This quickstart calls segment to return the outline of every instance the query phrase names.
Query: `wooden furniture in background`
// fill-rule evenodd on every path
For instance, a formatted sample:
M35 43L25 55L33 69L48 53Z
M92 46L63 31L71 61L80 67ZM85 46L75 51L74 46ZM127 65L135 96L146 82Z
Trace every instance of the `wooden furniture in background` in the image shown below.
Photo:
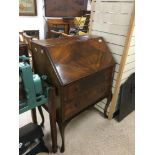
M51 34L51 30L54 30L55 31L64 33L69 34L70 28L73 24L74 26L74 18L70 19L49 19L47 20L48 30L47 38L51 38L52 32ZM60 30L62 31L57 31Z
M20 56L24 55L28 57L28 48L27 44L23 43L24 42L19 42L19 56Z
M65 127L70 120L89 107L92 106L104 98L108 98L108 102L110 102L112 97L111 93L113 74L115 63L111 53L108 48L105 42L101 37L85 36L75 36L77 37L62 38L32 41L33 63L35 73L48 76L48 82L52 84L55 88L56 92L57 116L57 120L59 127L62 139L62 143L61 152L64 152L65 146L64 142L64 138ZM45 110L49 110L46 106Z
M39 39L39 30L23 30L23 33L24 31L27 35L32 37L35 38Z
M68 1L60 0L45 0L45 16L48 17L68 17L66 18L74 17L79 17L83 15L83 11L87 10L87 4L88 0L66 0Z
M51 36L56 36L52 38L56 38L55 37L57 38L66 37L71 37L73 36L65 33L52 30L50 30Z
M21 32L19 32L19 41L24 43L28 45L29 52L31 53L31 44L32 40L38 40L39 38L39 30L25 30Z
M83 11L83 13L84 15L80 17L72 18L66 18L52 19L48 19L47 22L48 29L48 33L46 38L58 38L64 36L62 37L66 36L81 35L81 34L84 35L84 34L86 35L89 30L90 13L90 11Z

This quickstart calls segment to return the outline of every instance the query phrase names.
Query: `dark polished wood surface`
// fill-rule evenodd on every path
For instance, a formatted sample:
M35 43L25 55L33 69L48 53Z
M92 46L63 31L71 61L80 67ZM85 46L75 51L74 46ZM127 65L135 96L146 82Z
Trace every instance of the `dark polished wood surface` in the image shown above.
M87 4L88 0L66 0L68 1L60 0L45 0L45 16L48 17L75 17L82 16L85 10L87 10Z
M61 39L63 38L53 38L42 40L34 40L32 41L33 43L44 47L51 46L59 45L64 44L71 42L73 42L77 40L87 40L91 38L96 38L97 36L90 35L90 36L85 35L83 36L78 36L68 37Z
M101 100L105 98L109 98L108 102L110 102L113 75L115 64L114 60L110 51L105 42L101 37L87 36L83 36L77 37L77 36L72 38L50 39L42 41L36 41L32 42L33 64L35 72L41 75L45 73L48 77L48 81L55 87L56 93L57 115L57 120L59 127L62 139L62 143L61 152L63 152L65 148L64 144L64 133L66 124L73 118L81 112Z
M24 55L28 57L28 45L24 43L20 42L19 43L19 56L20 56Z
M70 30L70 27L74 25L74 18L65 20L61 18L56 18L58 19L53 18L55 19L47 19L48 33L48 38L52 38L52 34L51 30L55 30L55 31L55 32L59 32L57 31L56 30L60 29L61 26L61 29L65 34L69 34Z
M83 39L75 41L71 41L70 43L66 42L65 44L52 46L53 47L48 48L48 51L52 60L55 65L57 73L59 76L61 80L62 85L65 85L84 77L85 77L94 73L100 70L107 68L107 66L115 64L114 63L113 58L109 56L112 55L108 52L108 49L104 42L102 38L97 38L99 39Z

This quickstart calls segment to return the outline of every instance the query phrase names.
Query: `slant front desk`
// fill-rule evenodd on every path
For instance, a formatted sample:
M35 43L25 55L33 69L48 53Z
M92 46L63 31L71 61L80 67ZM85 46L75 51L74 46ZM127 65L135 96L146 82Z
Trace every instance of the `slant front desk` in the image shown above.
M93 105L99 101L105 98L111 98L111 91L112 85L113 75L115 64L114 60L110 51L102 37L88 36L77 36L75 37L43 40L33 41L32 45L33 51L33 62L34 68L36 73L42 75L47 75L49 84L50 83L55 87L56 93L57 116L57 120L61 134L62 138L62 143L61 152L65 151L64 150L64 130L67 123L74 117L84 110ZM107 100L110 102L110 99Z

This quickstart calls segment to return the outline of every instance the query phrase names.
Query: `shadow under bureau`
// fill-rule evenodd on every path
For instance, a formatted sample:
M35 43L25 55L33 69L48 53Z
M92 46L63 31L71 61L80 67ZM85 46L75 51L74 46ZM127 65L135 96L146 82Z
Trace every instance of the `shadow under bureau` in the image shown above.
M113 75L115 64L115 62L110 51L102 37L88 36L75 36L77 37L63 38L42 40L32 41L32 47L33 65L35 73L42 75L47 75L47 81L54 86L56 93L56 99L55 99L57 110L57 114L56 119L61 133L62 141L61 152L64 152L65 147L64 144L64 137L65 127L68 122L77 115L89 107L92 106L104 98L108 98L108 102L110 102L112 94L111 92L112 86Z

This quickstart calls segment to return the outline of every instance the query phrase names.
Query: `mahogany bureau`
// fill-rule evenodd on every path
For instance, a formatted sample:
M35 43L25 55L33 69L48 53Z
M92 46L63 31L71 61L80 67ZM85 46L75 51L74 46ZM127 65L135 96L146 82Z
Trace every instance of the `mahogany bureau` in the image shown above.
M48 78L47 81L54 86L56 91L57 119L62 139L62 143L61 152L64 152L64 132L66 124L74 117L89 107L94 105L99 101L105 98L108 98L108 102L110 102L111 96L111 92L113 76L115 62L110 51L102 37L88 36L75 36L77 37L66 38L52 39L33 41L32 44L33 66L36 73L41 75L45 74Z

